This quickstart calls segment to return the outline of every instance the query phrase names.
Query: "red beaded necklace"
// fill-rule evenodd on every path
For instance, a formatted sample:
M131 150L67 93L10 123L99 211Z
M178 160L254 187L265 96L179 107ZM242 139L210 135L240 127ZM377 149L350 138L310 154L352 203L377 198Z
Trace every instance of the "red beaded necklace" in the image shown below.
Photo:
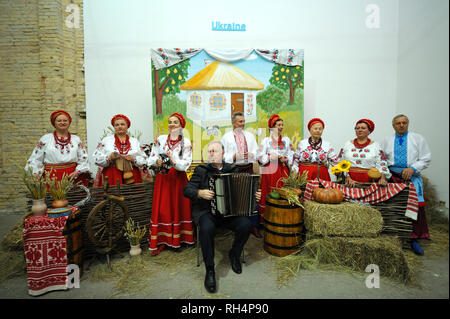
M118 136L115 133L115 145L121 155L126 155L130 149L131 148L131 144L129 140L129 136L127 134L126 137L125 142L121 142Z
M64 149L70 142L71 144L71 136L70 132L68 132L68 136L66 138L64 137L59 137L56 132L55 130L53 133L53 134L56 146L56 148L60 147L61 151L62 154ZM69 149L67 149L67 152L69 152Z
M372 141L368 138L366 142L362 144L358 143L356 137L353 141L354 146L359 149L362 149L369 145Z
M167 144L169 149L171 150L175 148L175 147L181 140L181 135L179 135L177 139L173 140L171 139L170 135L168 135L166 143Z

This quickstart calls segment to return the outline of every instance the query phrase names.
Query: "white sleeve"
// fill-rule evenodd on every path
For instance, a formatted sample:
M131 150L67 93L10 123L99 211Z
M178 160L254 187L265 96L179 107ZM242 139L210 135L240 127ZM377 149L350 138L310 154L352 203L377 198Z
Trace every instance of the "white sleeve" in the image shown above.
M418 158L415 162L410 164L418 173L427 168L431 162L431 152L429 148L428 144L425 139L420 135L415 135L419 138L417 138L418 148L417 153L418 151Z
M298 142L297 147L295 151L294 153L293 151L293 159L292 168L291 168L294 172L298 173L299 171L300 153L301 149L300 142Z
M35 147L32 153L29 158L25 167L25 170L28 170L28 168L31 168L33 173L39 175L43 173L44 169L44 158L45 154L44 149L46 144L42 136L38 143Z
M186 171L190 166L192 162L192 149L191 144L189 139L185 138L184 139L184 144L183 148L182 157L177 159L174 164L175 169L179 171Z
M161 144L160 146L160 137L158 137L156 141L152 146L151 152L150 155L147 159L147 166L152 167L150 166L155 166L156 164L157 159L159 158Z
M222 138L221 140L222 144L224 147L224 161L231 164L234 162L233 159L233 157L235 153L235 147L229 142L229 137L232 136L233 133L226 133Z
M269 159L270 159L269 155L269 151L267 147L265 142L266 140L266 138L262 141L257 153L257 159L260 165L263 166L264 166L269 163Z
M138 167L140 167L144 166L147 162L147 157L145 153L141 147L140 142L136 139L135 138L134 143L135 148L133 151L135 159L135 165Z
M94 161L96 165L103 167L107 167L110 165L110 161L108 159L109 154L108 153L105 147L105 139L103 139L97 146L97 147L93 154Z
M78 173L82 173L89 172L90 170L87 151L86 150L80 138L78 136L77 155L77 165L76 170Z

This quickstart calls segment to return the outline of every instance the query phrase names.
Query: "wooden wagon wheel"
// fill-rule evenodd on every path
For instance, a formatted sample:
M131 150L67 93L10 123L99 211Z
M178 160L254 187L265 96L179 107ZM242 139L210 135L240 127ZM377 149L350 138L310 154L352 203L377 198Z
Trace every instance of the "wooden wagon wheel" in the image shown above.
M96 247L96 250L100 253L109 254L116 245L118 240L123 236L125 223L128 218L128 209L123 200L125 198L112 195L107 195L108 198L98 203L91 211L88 216L86 225L89 238Z

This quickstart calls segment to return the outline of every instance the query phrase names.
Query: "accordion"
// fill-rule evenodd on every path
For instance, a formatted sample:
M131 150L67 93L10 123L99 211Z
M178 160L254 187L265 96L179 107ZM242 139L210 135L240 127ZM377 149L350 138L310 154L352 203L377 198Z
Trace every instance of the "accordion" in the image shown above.
M251 216L257 214L255 195L258 189L259 183L259 175L255 174L235 173L227 173L225 174L214 174L209 180L209 187L215 194L211 202L212 211L214 215L219 215L223 217L234 216Z

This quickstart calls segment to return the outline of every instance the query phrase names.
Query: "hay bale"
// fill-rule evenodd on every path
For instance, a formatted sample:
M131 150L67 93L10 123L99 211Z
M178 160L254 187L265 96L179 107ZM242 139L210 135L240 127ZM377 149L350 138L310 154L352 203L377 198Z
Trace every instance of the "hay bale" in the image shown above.
M383 226L383 219L381 213L377 210L369 206L351 203L331 204L323 204L307 200L304 204L304 220L307 231L313 235L326 236L361 237L376 237L381 233Z
M383 235L376 238L342 237L329 237L313 238L305 242L303 252L310 256L322 264L332 264L343 267L348 267L355 271L365 271L366 267L371 264L379 265L380 275L394 278L406 283L412 280L412 272L410 266L405 257L399 237Z

